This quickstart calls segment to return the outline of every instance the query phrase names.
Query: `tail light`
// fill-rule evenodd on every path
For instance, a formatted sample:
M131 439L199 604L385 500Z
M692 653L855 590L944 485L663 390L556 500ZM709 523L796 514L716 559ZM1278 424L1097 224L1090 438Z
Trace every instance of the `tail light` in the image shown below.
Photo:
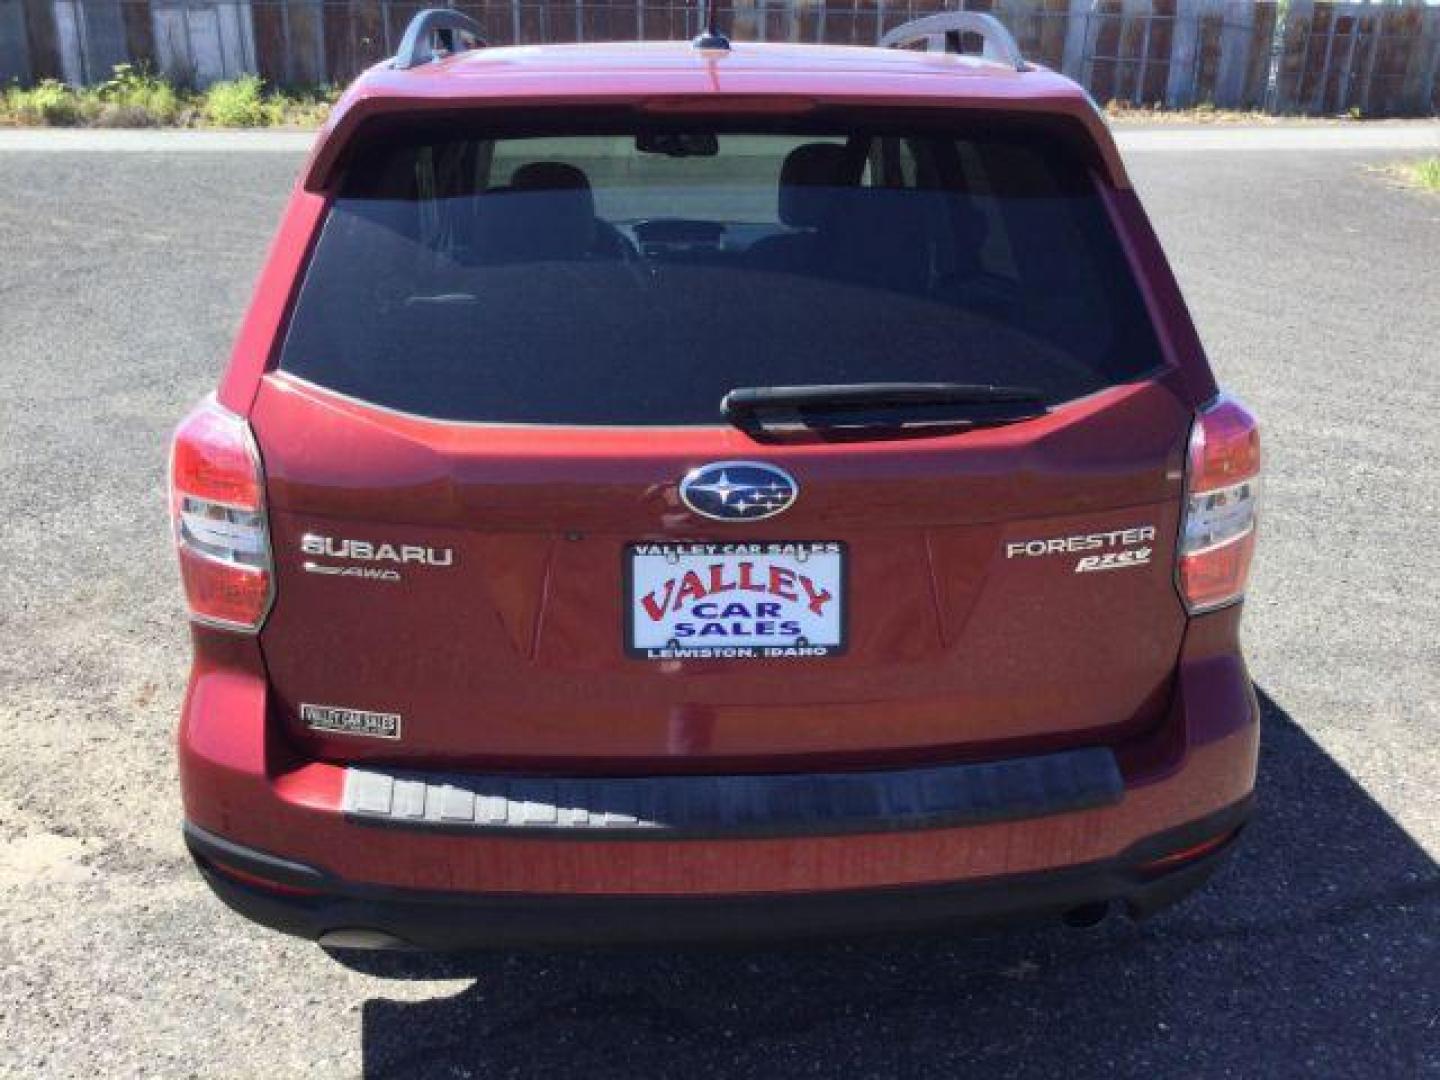
M184 588L191 618L202 623L245 632L257 632L269 610L273 589L273 571L263 497L264 487L258 451L247 423L208 397L179 424L172 445L170 473L171 511Z
M1181 595L1190 613L1200 613L1230 604L1243 597L1255 547L1256 508L1261 460L1258 427L1252 415L1237 400L1223 395L1199 413L1192 428L1188 456L1185 512L1180 544L1178 578Z

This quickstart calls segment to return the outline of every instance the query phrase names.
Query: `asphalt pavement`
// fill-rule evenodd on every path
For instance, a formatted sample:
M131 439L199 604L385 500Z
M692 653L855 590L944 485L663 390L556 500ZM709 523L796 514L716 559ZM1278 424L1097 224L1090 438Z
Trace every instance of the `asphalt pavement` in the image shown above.
M763 949L494 954L448 964L341 966L316 947L253 928L217 903L187 866L171 745L188 654L165 516L164 463L168 432L189 403L213 387L302 152L302 144L118 149L0 141L0 902L0 1075L13 1076L882 1077L1440 1077L1440 613L1435 534L1440 469L1440 198L1401 187L1386 168L1423 150L1440 125L1385 125L1420 142L1251 136L1243 154L1213 148L1222 131L1125 140L1131 171L1176 267L1219 375L1263 418L1267 460L1262 548L1247 615L1247 650L1265 708L1259 815L1238 855L1203 894L1148 923Z

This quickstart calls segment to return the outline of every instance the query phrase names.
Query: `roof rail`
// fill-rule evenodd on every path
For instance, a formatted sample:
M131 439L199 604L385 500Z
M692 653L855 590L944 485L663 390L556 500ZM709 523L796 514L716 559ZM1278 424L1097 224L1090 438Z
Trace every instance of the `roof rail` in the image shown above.
M482 47L486 45L480 26L475 20L460 12L449 8L432 8L418 12L409 22L391 66L396 69L406 70L434 61L444 54L462 51L458 46L460 38L469 38L470 44L465 49Z
M930 51L945 51L954 43L954 52L959 52L958 38L963 34L975 34L983 39L985 54L995 58L1019 71L1028 69L1024 58L1012 34L995 16L986 13L965 11L939 13L909 21L885 33L878 42L881 47L903 47L919 40L927 40Z

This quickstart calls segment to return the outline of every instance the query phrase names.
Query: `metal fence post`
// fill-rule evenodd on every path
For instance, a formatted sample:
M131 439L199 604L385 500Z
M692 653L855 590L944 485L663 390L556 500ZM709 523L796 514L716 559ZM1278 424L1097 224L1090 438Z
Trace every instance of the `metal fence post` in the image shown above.
M79 17L75 0L53 0L52 13L55 29L57 51L59 56L62 81L72 85L83 85L85 80L83 53L80 43Z
M1421 14L1422 31L1415 45L1403 76L1400 97L1404 111L1418 115L1431 112L1437 105L1437 83L1440 79L1440 7L1425 8ZM1426 46L1428 38L1428 57Z
M23 84L28 84L35 78L30 57L25 8L21 0L0 0L0 82L12 79Z
M1152 3L1147 5L1150 11L1140 16L1143 20L1139 63L1134 75L1132 87L1132 104L1139 106L1143 104L1150 59L1149 55L1153 22L1156 17Z
M1089 13L1094 0L1070 0L1068 8L1066 30L1061 61L1061 71L1068 77L1088 87L1086 77L1086 58L1088 51Z
M1196 93L1196 82L1200 57L1199 38L1199 17L1202 7L1208 6L1214 0L1177 0L1175 23L1171 38L1170 66L1165 93L1165 105L1172 107L1183 107L1194 104Z
M1280 78L1285 79L1285 61L1291 41L1292 20L1294 20L1294 33L1301 55L1301 62L1293 85L1288 94L1277 103L1277 109L1282 110L1291 107L1297 110L1303 110L1302 94L1309 68L1310 40L1313 34L1314 0L1292 0L1286 11L1286 30L1281 59Z
M1364 65L1364 75L1360 95L1360 107L1363 115L1369 115L1371 111L1371 93L1379 43L1384 31L1383 14L1374 18L1370 28L1368 53Z
M1215 104L1232 109L1244 105L1245 78L1248 69L1253 25L1255 17L1253 4L1243 4L1243 14L1234 4L1219 8L1221 16L1219 51L1215 76Z
M1315 93L1311 100L1310 111L1314 113L1320 113L1324 111L1333 54L1335 37L1338 20L1336 6L1331 5L1328 12L1329 22L1326 32L1324 55L1322 63L1320 77L1317 82Z

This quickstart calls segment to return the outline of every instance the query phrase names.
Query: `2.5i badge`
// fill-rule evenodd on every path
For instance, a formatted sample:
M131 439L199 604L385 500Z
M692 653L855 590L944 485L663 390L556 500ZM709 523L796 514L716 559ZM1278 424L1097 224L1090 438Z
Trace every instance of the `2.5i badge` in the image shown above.
M401 715L314 704L301 704L301 720L312 730L325 732L396 740L400 739Z
M770 659L826 657L841 653L845 644L845 548L840 542L779 541L708 543L635 543L625 549L626 648L631 656L648 659Z

